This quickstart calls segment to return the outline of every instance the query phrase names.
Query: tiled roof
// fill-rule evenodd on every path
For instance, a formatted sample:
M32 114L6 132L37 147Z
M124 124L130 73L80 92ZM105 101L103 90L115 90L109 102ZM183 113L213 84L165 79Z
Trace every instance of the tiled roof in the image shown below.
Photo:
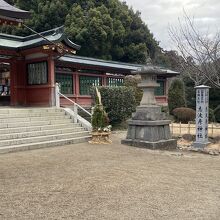
M21 19L26 19L30 18L31 14L30 12L19 9L9 4L3 0L0 0L0 16L3 16L7 18L8 16L8 18Z
M88 57L77 56L73 55L66 55L59 58L59 61L64 62L78 64L92 66L96 66L105 68L118 69L125 70L131 73L134 71L136 71L145 65L139 64L124 63L122 62L110 61L99 59L92 58ZM174 76L179 74L179 73L168 69L162 68L161 69L163 73L163 74L172 75Z
M141 67L143 65L137 64L124 63L120 62L110 61L99 59L92 58L88 57L76 56L70 55L66 55L64 56L59 58L59 61L75 63L86 65L98 66L107 67L111 68L124 69L132 71L134 71Z
M70 41L64 33L63 30L63 25L62 27L56 28L48 31L42 32L41 31L40 35L36 34L35 34L25 37L16 36L14 35L0 34L0 49L4 49L21 50L35 47L47 44L50 44L50 42L56 43L63 42L70 47L76 49L80 49L80 46ZM40 36L41 34L44 38Z

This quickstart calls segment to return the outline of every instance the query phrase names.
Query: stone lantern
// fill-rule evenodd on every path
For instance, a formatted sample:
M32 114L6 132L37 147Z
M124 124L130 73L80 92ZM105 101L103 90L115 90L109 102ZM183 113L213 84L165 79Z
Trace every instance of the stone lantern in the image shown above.
M152 149L175 149L177 146L177 141L171 138L170 130L169 125L171 121L166 119L165 113L161 113L161 107L157 105L154 94L155 90L159 85L157 82L157 75L161 75L167 73L159 68L152 65L147 65L149 66L144 66L139 70L134 73L141 75L141 81L137 86L143 89L143 96L140 105L136 108L136 112L132 114L132 119L128 120L128 128L127 135L126 139L122 140L122 144L125 144L140 147L144 147Z

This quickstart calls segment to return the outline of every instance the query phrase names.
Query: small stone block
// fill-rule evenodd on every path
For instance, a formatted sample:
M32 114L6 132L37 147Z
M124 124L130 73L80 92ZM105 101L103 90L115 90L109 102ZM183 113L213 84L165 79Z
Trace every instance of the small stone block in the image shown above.
M195 148L203 149L210 144L210 142L202 143L198 142L194 142L193 145Z
M167 150L173 150L177 148L177 140L175 139L162 140L155 142L151 142L140 140L125 139L120 142L123 144L124 144L136 147L146 148L156 150L156 149Z

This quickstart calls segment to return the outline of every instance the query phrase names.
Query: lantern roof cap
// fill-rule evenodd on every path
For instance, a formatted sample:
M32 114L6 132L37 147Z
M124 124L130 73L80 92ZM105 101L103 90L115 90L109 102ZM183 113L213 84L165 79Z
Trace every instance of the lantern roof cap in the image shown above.
M206 89L211 88L211 87L204 85L200 85L193 88L198 89Z
M154 74L156 75L163 74L167 73L167 70L163 69L160 67L152 65L145 65L143 66L133 73L138 74L144 75L147 74Z

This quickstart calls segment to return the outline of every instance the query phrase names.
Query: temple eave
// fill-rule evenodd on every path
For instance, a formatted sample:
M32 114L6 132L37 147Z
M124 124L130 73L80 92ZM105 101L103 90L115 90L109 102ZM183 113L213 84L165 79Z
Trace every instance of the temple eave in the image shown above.
M10 22L11 20L12 19L16 21L21 19L21 20L26 19L32 18L31 17L31 12L23 10L20 9L13 6L9 4L3 0L0 0L0 16L1 16L5 17L3 18Z

